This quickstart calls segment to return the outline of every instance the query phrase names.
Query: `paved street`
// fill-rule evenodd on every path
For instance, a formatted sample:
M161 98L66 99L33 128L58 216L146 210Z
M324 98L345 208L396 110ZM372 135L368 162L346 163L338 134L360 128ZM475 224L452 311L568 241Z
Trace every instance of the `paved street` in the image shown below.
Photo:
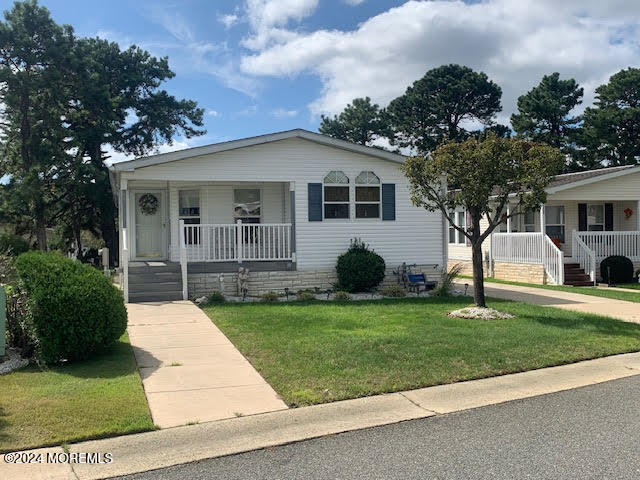
M436 479L638 479L640 474L640 375L591 386L452 414L342 434L294 444L173 467L123 478L140 480L145 479L281 479L400 479L413 478Z

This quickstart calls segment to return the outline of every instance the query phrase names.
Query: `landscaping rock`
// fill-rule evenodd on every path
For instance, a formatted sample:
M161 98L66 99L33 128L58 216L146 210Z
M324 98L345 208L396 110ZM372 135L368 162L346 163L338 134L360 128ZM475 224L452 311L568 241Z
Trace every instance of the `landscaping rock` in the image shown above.
M514 318L513 315L495 310L491 308L472 307L465 308L453 311L448 314L449 317L471 319L491 320L498 319L507 319Z
M29 365L29 359L22 358L18 352L14 349L10 348L6 350L6 355L7 359L0 363L0 375L4 374L23 367Z

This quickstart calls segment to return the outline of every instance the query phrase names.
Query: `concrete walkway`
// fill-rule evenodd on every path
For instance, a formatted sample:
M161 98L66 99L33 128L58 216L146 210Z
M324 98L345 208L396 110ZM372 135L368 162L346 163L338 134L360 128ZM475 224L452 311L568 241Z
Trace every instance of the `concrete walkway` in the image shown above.
M79 461L74 463L10 464L0 455L0 478L35 480L47 478L65 480L89 480L124 475L305 440L318 437L421 418L433 417L443 414L586 386L640 374L640 353L631 353L543 369L404 392L379 395L295 409L288 409L269 413L137 434L71 444L67 447L70 454L112 453L112 463L94 464ZM29 451L34 454L52 452L62 455L65 451L60 447Z
M162 428L229 418L286 409L286 405L253 367L225 336L197 306L187 301L128 304L128 333L138 365L154 423Z
M485 282L485 294L489 297L525 302L544 306L548 306L575 311L609 316L621 320L634 323L640 323L640 303L631 302L568 292L531 287ZM469 294L473 294L471 289L473 283L471 279L455 281L459 285L470 284Z

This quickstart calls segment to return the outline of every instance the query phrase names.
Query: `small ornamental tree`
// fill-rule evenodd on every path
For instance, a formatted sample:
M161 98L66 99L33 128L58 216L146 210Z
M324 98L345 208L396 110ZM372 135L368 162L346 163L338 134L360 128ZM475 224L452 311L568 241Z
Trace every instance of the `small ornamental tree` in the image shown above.
M469 240L472 250L474 301L477 306L485 307L483 272L482 243L501 222L507 201L517 206L510 215L512 217L529 209L538 209L546 200L545 188L553 177L562 169L564 157L560 151L553 147L528 141L497 137L490 134L484 139L471 138L463 142L453 142L439 146L428 158L420 157L411 158L402 166L410 184L412 202L417 206L422 206L429 211L440 210L449 223ZM455 224L452 213L457 208L464 208L469 218L469 225L464 229ZM481 232L480 220L485 217L489 226Z

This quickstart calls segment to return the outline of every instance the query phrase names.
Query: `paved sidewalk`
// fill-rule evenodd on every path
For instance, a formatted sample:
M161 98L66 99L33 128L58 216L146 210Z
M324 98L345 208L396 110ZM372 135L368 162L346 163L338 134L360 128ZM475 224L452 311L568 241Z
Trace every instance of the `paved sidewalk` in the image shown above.
M283 410L257 415L73 444L68 447L71 454L112 453L113 463L99 465L86 463L17 465L5 464L0 454L0 478L35 480L50 478L69 480L84 480L105 478L145 471L315 438L323 436L428 417L576 388L640 374L640 353L632 353L515 374L420 389L412 391L380 395L301 408ZM51 451L64 452L59 448L35 450L31 453Z
M485 294L489 297L525 302L544 306L548 306L581 312L590 313L609 316L621 320L633 323L640 323L640 303L631 302L562 291L495 283L485 282ZM462 279L455 281L459 285L470 284L469 294L474 282L470 279Z
M162 428L229 418L286 409L286 405L253 367L225 336L197 306L187 301L128 304L128 332L145 390L154 423Z

